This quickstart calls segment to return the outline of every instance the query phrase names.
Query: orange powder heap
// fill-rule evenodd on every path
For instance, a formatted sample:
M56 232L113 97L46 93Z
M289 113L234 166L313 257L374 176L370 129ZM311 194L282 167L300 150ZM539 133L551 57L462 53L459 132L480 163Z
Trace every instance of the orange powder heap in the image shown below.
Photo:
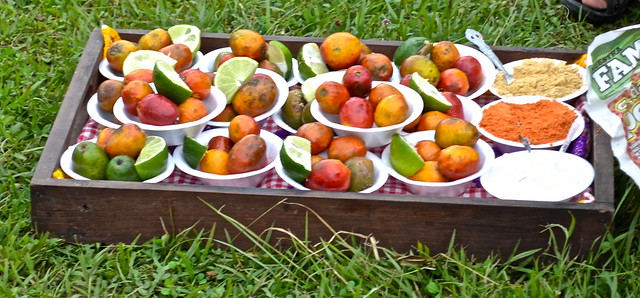
M518 104L504 102L500 102L491 106L483 111L483 115L479 126L496 137L516 142L520 142L519 136L528 138L532 145L538 145L556 142L564 139L577 116L573 111L563 104L554 100L541 100L534 103Z

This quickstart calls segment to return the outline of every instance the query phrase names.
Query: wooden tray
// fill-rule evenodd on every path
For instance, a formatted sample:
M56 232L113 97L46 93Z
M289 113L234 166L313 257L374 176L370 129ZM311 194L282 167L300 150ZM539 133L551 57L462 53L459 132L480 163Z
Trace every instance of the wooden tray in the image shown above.
M138 242L168 233L174 234L193 226L203 229L215 228L215 237L225 241L225 229L233 236L239 231L206 204L202 200L259 233L272 226L290 230L299 237L312 240L328 239L334 234L323 222L327 222L334 231L348 231L375 237L379 245L402 252L411 251L419 241L429 247L432 253L446 252L453 236L456 244L480 258L490 254L509 255L517 246L517 251L548 247L549 233L544 231L547 224L560 224L568 228L574 218L576 226L570 239L573 254L580 255L588 251L595 239L604 233L612 219L614 208L613 158L609 144L610 138L596 123L592 125L592 147L590 159L597 172L593 186L594 203L582 204L573 202L547 203L452 197L424 197L409 195L366 194L248 188L218 187L181 184L145 184L129 182L64 180L51 178L51 174L59 165L59 157L69 145L74 144L88 118L85 105L103 78L97 70L102 57L103 43L100 30L96 28L91 35L76 69L35 172L31 186L31 214L33 228L38 232L46 232L70 242L91 243L130 243L139 236ZM494 47L494 51L504 63L529 57L544 57L573 61L581 55L583 51L530 48ZM203 33L201 51L205 53L228 45L229 34ZM400 41L364 40L372 51L392 56ZM295 53L306 42L322 42L320 38L265 36L267 40L276 39L282 41ZM145 30L119 30L123 39L138 40ZM242 248L249 248L251 244L245 237L237 237L233 243ZM556 237L563 241L563 233L556 229ZM321 220L308 210L313 210ZM286 235L274 235L274 239Z

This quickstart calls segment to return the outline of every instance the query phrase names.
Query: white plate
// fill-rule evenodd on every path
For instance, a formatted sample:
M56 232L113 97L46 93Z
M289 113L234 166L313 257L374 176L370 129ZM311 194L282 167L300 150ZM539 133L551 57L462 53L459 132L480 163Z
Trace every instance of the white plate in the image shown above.
M562 101L567 101L575 98L585 93L588 89L588 79L586 75L586 69L575 64L570 64L565 61L555 59L543 58L531 58L529 59L524 59L510 62L504 65L506 70L513 74L514 68L523 64L527 60L531 60L540 62L545 61L552 61L557 64L562 63L566 63L571 66L575 68L578 73L579 73L583 80L583 84L581 88L572 93L562 97L556 99ZM492 83L489 91L498 97L513 97L511 96L503 96L494 88ZM539 96L542 94L530 94L530 96ZM499 72L496 72L496 77Z
M222 92L217 87L212 86L210 95L206 98L202 100L209 110L209 114L198 120L190 122L170 125L160 126L141 123L138 117L131 115L125 110L122 98L119 98L114 105L114 114L117 120L123 123L135 123L148 134L163 137L169 146L173 146L182 144L185 136L196 137L204 128L209 121L219 115L224 109L226 105L226 98ZM151 87L155 90L153 82Z
M391 77L390 82L399 83L401 80L400 72L398 67L393 63L392 64L393 72ZM306 80L302 78L299 69L298 63L296 61L294 69L294 75L298 82L302 83L301 84L305 82ZM338 73L342 73L342 76L340 76L339 80L340 84L342 81L342 77L346 71L347 70L338 70L334 71L331 71L327 73L317 75L317 76L308 79L316 78L323 75L330 74L329 76L332 76Z
M481 178L482 187L492 195L502 200L513 200L547 202L558 202L568 200L586 190L592 183L595 175L593 166L587 160L572 154L548 150L535 150L530 152L522 151L505 154L497 158L492 166Z
M277 111L277 112L272 115L272 118L276 124L276 125L280 127L286 131L290 133L295 134L297 130L292 128L292 127L285 123L281 115L282 111L280 110Z
M79 143L73 145L68 147L62 155L60 161L60 166L63 171L72 178L78 180L91 180L87 178L76 173L72 169L72 155L74 150ZM145 183L158 183L162 181L171 175L175 169L175 165L174 160L170 152L167 167L164 172L161 173L157 176L141 182ZM92 142L96 142L98 140L95 138L88 141Z
M99 65L99 71L105 78L110 79L122 81L124 80L124 75L120 72L114 71L116 70L111 69L107 60L103 59ZM198 69L199 65L203 58L202 52L198 51L192 62L192 66L190 68L194 69Z
M271 108L264 113L254 117L255 121L262 125L266 122L267 118L268 118L281 109L285 103L288 97L289 89L286 82L283 77L272 71L261 68L256 69L256 73L266 74L271 77L276 85L278 90L278 94L276 100ZM209 121L208 124L215 127L228 127L230 122L213 121Z
M268 162L267 166L257 170L245 173L224 175L219 175L205 172L195 169L188 165L183 155L183 146L178 146L174 151L174 159L177 167L186 174L196 177L204 184L214 186L254 187L256 187L267 175L269 170L273 168L275 165L280 148L282 145L282 141L277 135L265 130L261 130L260 135L267 144L266 155ZM228 136L228 128L218 128L205 131L196 137L196 141L203 145L207 145L210 139L216 136Z
M204 72L214 72L214 63L219 54L223 52L231 52L231 47L223 47L225 48L220 48L212 51L204 55L202 61L199 65L199 69ZM296 85L298 82L297 77L293 75L298 71L298 65L297 60L293 57L292 64L292 70L293 68L292 75L286 81L287 86L290 87Z
M376 191L383 186L386 182L388 178L388 173L380 158L368 151L365 157L369 159L373 162L374 166L374 181L373 185L359 192L360 193L371 193ZM278 156L275 168L279 176L289 184L295 188L301 190L311 190L291 178L286 174L280 160ZM326 151L318 155L326 158L327 156Z
M103 110L99 106L96 92L89 100L87 104L87 111L90 117L99 124L106 127L113 128L117 128L121 125L119 121L115 118L114 114Z

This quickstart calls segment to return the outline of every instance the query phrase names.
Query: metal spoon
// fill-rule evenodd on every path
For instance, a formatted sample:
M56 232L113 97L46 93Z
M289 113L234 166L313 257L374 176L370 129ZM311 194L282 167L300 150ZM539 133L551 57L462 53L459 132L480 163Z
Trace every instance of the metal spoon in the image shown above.
M478 47L493 63L497 68L504 72L506 80L506 84L509 85L515 80L511 74L505 69L503 64L491 49L485 42L482 36L479 32L472 29L466 29L465 34L467 39Z

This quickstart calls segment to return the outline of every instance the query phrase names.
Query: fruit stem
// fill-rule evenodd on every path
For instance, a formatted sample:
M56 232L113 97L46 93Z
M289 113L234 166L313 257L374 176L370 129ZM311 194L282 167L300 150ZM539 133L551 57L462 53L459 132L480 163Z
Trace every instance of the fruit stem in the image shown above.
M426 55L430 54L431 51L433 47L433 43L431 41L427 40L424 41L424 46L418 51L418 55L422 55L426 56Z

